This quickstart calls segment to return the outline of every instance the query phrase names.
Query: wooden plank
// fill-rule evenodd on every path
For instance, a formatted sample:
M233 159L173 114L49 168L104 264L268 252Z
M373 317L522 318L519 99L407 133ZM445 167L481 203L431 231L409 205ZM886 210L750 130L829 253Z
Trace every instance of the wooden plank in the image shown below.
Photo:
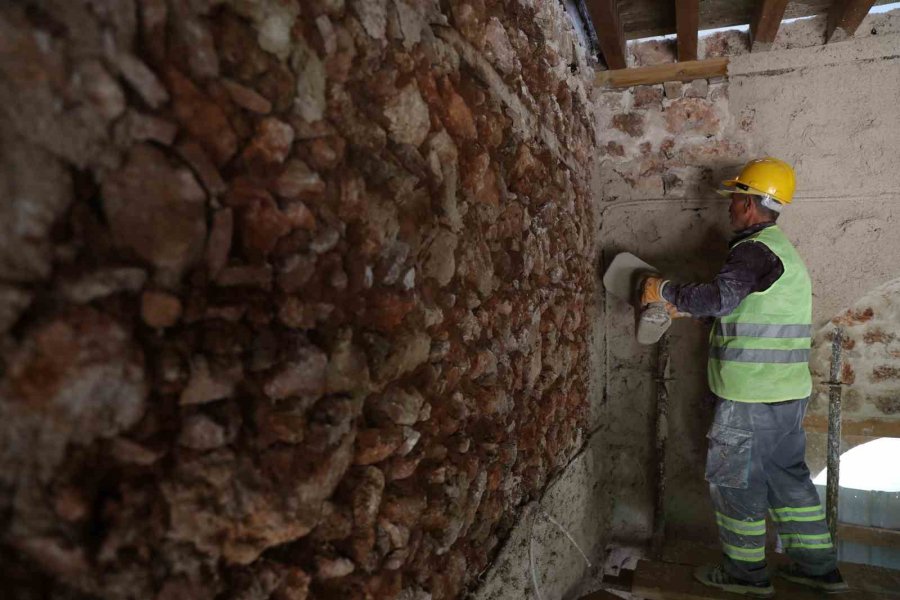
M676 16L671 3L663 0L619 0L619 11L626 39L628 40L677 33ZM760 0L704 0L700 3L699 24L700 30L749 24L752 20ZM834 0L802 0L788 3L783 19L790 19L827 13ZM886 4L897 0L878 0L875 4Z
M696 61L698 57L697 51L699 20L699 0L676 0L677 53L678 55L678 61Z
M608 590L630 591L633 585L634 570L630 569L620 569L617 575L612 575L604 574L602 581L604 587Z
M900 548L900 530L886 529L874 527L843 523L839 523L838 528L838 540L843 541L857 543L872 546L894 548ZM900 586L897 591L900 592Z
M696 566L721 562L723 556L721 548L717 545L713 546L685 541L674 541L666 544L662 556L662 561L672 563ZM773 565L787 564L789 561L785 555L776 553L773 548L767 548L767 557Z
M626 50L624 32L619 13L617 0L586 0L586 5L603 54L604 59L609 69L626 69Z
M757 9L751 22L750 27L751 51L755 52L769 50L775 39L789 0L759 0Z
M894 594L891 596L895 600L900 596L900 571L868 565L842 562L838 564L842 574L854 589L882 594ZM674 541L665 546L663 552L663 561L677 563L692 567L707 564L714 564L722 561L722 553L719 548L690 542ZM767 551L767 560L770 570L793 562L786 554ZM775 585L779 593L781 587L780 580L776 579ZM634 580L637 581L637 573Z
M837 42L845 40L853 35L861 22L875 3L874 0L836 0L831 6L828 15L826 30L826 42Z
M691 565L682 565L641 560L636 569L634 585L632 589L633 595L646 600L725 600L736 596L704 585L694 579L693 572L696 567ZM773 580L776 591L775 599L808 600L820 600L822 596L821 592L778 578ZM869 581L861 582L849 577L847 573L842 571L850 586L850 590L841 594L841 600L897 600L889 587L881 591L866 590L861 588L860 584L869 584ZM888 585L894 585L898 580L888 580ZM895 573L882 568L890 574Z
M900 418L860 418L845 415L842 419L842 436L866 436L876 438L885 437L900 438ZM827 415L807 414L804 423L805 430L809 432L826 433L828 429L828 420Z
M615 595L610 592L603 590L598 590L582 597L578 600L621 600L621 597Z
M618 88L640 85L648 85L662 83L666 81L681 81L686 82L696 79L726 76L727 72L728 58L717 58L700 61L690 61L627 69L597 72L596 85Z

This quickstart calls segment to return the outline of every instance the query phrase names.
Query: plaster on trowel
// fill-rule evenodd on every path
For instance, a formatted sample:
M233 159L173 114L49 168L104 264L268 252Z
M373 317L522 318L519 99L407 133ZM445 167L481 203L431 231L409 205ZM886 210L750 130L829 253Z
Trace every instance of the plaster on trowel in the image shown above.
M603 278L604 287L610 294L632 304L634 308L636 320L635 330L638 343L648 345L656 343L671 325L672 320L665 307L663 302L653 303L642 309L639 303L640 299L640 285L644 277L651 274L658 275L658 270L631 253L624 252L617 255L607 269Z

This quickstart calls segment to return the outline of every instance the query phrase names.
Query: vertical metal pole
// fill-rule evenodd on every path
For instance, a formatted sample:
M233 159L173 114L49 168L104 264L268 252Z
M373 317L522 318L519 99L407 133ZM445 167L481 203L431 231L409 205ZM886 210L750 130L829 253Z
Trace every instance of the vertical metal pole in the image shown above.
M668 334L663 334L658 343L658 348L656 381L657 401L656 428L656 442L655 446L657 463L656 499L654 513L652 544L652 552L657 558L661 558L665 531L666 446L668 431L668 393L666 385L669 371L669 359Z
M841 328L837 327L834 332L832 350L829 388L829 415L827 469L826 506L828 525L832 537L833 543L837 543L839 485L841 438L841 397L842 393L841 384L841 356L843 332Z

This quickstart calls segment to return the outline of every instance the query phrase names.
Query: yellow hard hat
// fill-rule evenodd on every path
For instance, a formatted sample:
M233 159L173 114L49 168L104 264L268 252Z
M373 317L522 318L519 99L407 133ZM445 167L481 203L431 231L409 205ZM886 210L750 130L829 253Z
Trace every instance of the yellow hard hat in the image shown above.
M729 196L733 193L744 193L763 197L763 204L772 209L780 212L781 205L791 204L796 185L794 170L787 162L771 157L752 160L747 163L737 178L723 181L722 185L726 188L717 191L724 196Z

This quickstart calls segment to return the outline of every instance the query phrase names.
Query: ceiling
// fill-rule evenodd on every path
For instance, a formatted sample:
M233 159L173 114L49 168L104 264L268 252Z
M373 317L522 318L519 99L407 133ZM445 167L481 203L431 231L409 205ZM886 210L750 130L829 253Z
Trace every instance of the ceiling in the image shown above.
M618 8L626 39L634 39L675 33L675 0L619 0ZM699 0L699 30L749 24L760 0ZM826 13L832 2L842 0L794 0L788 2L783 18L788 19ZM887 4L898 0L877 0L875 4Z

